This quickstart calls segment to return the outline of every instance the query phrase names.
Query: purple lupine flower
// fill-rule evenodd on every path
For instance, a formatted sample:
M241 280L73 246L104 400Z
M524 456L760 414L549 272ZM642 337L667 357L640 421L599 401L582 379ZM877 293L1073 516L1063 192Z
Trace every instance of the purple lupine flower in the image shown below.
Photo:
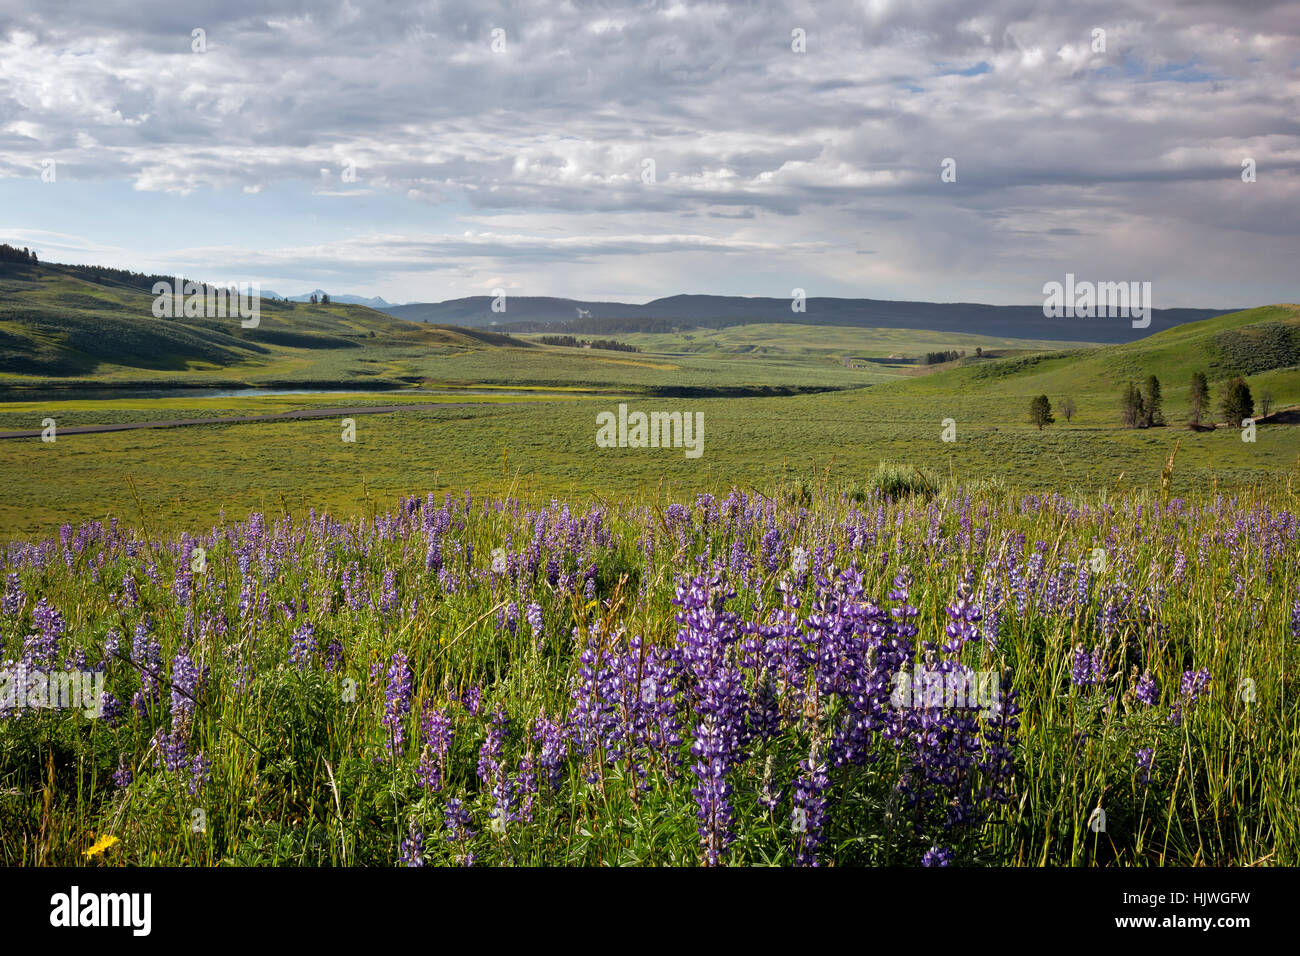
M521 819L515 809L517 794L506 772L504 758L504 746L510 730L510 721L503 707L498 704L492 715L488 732L480 749L477 774L484 786L489 788L494 801L494 807L491 813L495 832L504 834L506 824Z
M1175 727L1181 726L1187 710L1193 706L1209 686L1210 676L1208 669L1185 671L1181 679L1179 696L1176 700L1169 716L1169 723Z
M1170 716L1170 721L1175 727L1180 725L1187 709L1192 708L1208 687L1210 678L1208 669L1185 671L1181 678L1179 696L1176 700Z
M400 844L400 863L407 867L421 867L425 866L424 851L424 834L415 828L412 823L409 837L402 840Z
M617 760L619 755L620 726L615 704L618 693L618 674L611 654L605 650L603 637L598 627L593 629L584 648L578 657L578 665L570 695L575 704L567 717L572 736L580 754L589 756L602 746L613 751L611 759Z
M904 713L893 706L891 689L899 672L906 669L914 654L911 640L919 631L911 621L920 613L909 601L910 573L905 568L894 577L894 587L886 596L897 605L886 610L865 599L861 574L850 568L831 581L820 581L808 622L811 643L806 652L812 666L815 690L838 694L847 706L828 750L829 762L833 768L870 762L877 733L901 747L911 747L908 741L919 729L913 713ZM920 748L912 754L917 764L925 763ZM914 741L918 746L924 743L921 736Z
M949 687L965 689L976 684L974 672L951 661L940 661L926 676L926 706L900 709L894 725L888 732L898 735L908 754L910 765L900 782L899 791L910 807L943 806L949 826L974 821L977 808L981 746L978 709L959 705L955 693L949 698ZM937 706L931 705L931 687L942 692Z
M124 712L123 704L109 691L105 690L101 693L99 704L99 717L108 727L116 727Z
M332 673L339 668L342 663L343 649L341 642L337 635L332 636L325 650L325 669L327 673Z
M1180 693L1187 701L1189 705L1195 703L1209 686L1210 676L1208 669L1185 671L1181 679Z
M983 797L995 804L1006 804L1010 798L1010 782L1015 769L1015 749L1018 743L1019 719L1018 693L1011 686L1011 675L1008 671L999 678L997 696L983 727L979 768L984 780Z
M1153 748L1147 747L1138 750L1136 756L1139 782L1145 785L1150 782L1154 753Z
M1088 605L1091 588L1090 580L1091 576L1091 569L1088 561L1080 561L1076 574L1074 597L1075 604L1078 609L1083 610Z
M461 702L464 707L470 716L478 716L481 708L482 692L481 686L477 685L471 685L464 693L461 698Z
M744 540L737 536L733 542L728 568L732 575L742 581L746 579L749 571L752 567L752 561L746 548Z
M188 785L188 791L191 796L197 796L202 789L210 779L210 764L205 755L204 751L199 750L192 757L190 763L190 779Z
M610 765L626 761L634 789L647 773L649 764L658 762L668 771L679 762L680 731L675 700L677 692L673 655L660 647L645 647L640 636L632 637L624 650L606 646L608 641L598 628L594 628L579 658L579 665L570 695L575 702L566 722L580 755L594 759L599 752ZM596 760L588 759L588 780L596 780Z
M134 631L131 655L131 659L136 663L144 666L148 672L151 665L155 667L161 663L161 650L156 640L152 638L152 623L146 618L138 623Z
M749 724L756 736L762 740L770 740L780 732L781 718L780 703L774 678L769 671L765 670L760 675L751 702L751 708L749 714Z
M178 606L189 607L192 601L194 581L194 572L189 568L190 557L188 548L185 553L183 553L175 571L172 590L175 596Z
M942 645L942 650L948 653L960 653L965 643L979 639L980 634L977 625L983 618L980 606L973 602L970 588L965 583L958 587L957 597L954 603L945 609L951 621L945 626L945 633L949 640Z
M1071 673L1071 681L1075 686L1088 687L1102 683L1106 677L1106 668L1103 651L1099 646L1090 652L1080 642L1074 649Z
M18 573L12 572L6 575L6 582L3 597L0 601L0 609L6 617L16 617L22 610L26 602Z
M167 734L160 727L155 733L153 740L157 751L155 759L155 765L162 765L168 772L179 773L188 769L189 764L186 741L184 735L174 732Z
M42 598L38 602L33 612L33 620L38 632L28 636L24 644L23 655L26 661L35 666L54 667L58 656L59 644L65 632L64 620L59 611Z
M129 572L124 575L122 583L123 589L120 605L124 611L136 608L138 604L139 598L138 591L134 575Z
M138 623L134 633L131 657L132 661L139 666L142 672L141 686L132 699L132 706L142 715L146 714L149 708L160 703L159 684L161 677L162 658L160 645L152 635L150 622L146 619Z
M760 545L761 551L761 559L763 567L768 573L777 573L782 563L782 553L784 549L784 543L779 529L773 527L763 537Z
M678 652L683 670L689 675L698 718L690 751L696 761L691 768L699 783L692 791L698 805L699 833L707 865L718 866L727 848L734 839L729 773L745 756L742 750L747 699L739 670L726 662L727 649L738 639L736 614L723 610L726 600L735 595L717 578L696 577L688 585L679 581L673 603L682 609L679 613Z
M951 848L932 846L924 855L921 862L921 866L926 867L947 867L951 866L954 856Z
M1150 671L1146 671L1138 681L1134 692L1137 700L1148 706L1156 706L1159 702L1159 689L1156 680Z
M527 608L526 616L532 632L532 635L537 646L540 649L543 643L544 633L544 621L543 610L539 604L535 603L530 603Z
M395 573L392 569L387 569L383 578L379 609L381 613L388 613L398 606L400 598L397 591Z
M405 719L410 710L412 687L412 677L405 654L399 651L392 655L387 673L386 700L385 712L382 722L389 732L386 747L395 758L401 755L404 741Z
M118 788L123 789L127 788L133 782L133 771L124 754L120 757L118 766L112 777L113 782Z
M530 752L521 758L514 779L514 791L517 798L522 798L519 813L519 818L528 823L533 822L533 808L539 792L539 781L537 771L538 766L536 756Z
M537 760L537 767L543 778L552 789L558 789L562 778L562 766L568 756L568 738L559 724L551 720L544 713L536 719L534 726L533 739L541 745Z
M1092 660L1091 656L1082 643L1078 643L1074 648L1071 671L1071 683L1076 686L1088 686L1092 681Z
M690 520L690 512L687 507L679 503L674 503L669 505L665 510L665 522L670 527L689 524Z
M478 835L471 827L472 817L460 798L449 798L444 808L444 821L447 832L445 837L447 841L458 845L462 852L462 860L466 866L473 865L473 854L467 852L468 843Z
M311 660L316 651L315 626L310 622L305 622L296 629L291 638L289 660L300 669L310 665Z
M189 655L182 651L175 656L172 663L171 694L171 711L174 728L186 728L195 710L199 689L199 676L198 671Z
M122 638L121 632L116 628L110 628L105 636L103 660L105 665L109 663L120 654Z
M443 709L427 708L422 721L423 750L419 767L417 771L417 782L420 787L434 791L441 791L444 780L445 764L453 738L450 715Z
M425 569L438 574L442 570L443 562L441 543L438 538L432 538L427 546L425 560Z

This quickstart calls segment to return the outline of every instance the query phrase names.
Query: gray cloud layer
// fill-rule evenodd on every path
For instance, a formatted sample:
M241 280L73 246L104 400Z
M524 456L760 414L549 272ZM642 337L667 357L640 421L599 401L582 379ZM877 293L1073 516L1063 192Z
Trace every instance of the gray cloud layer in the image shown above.
M1017 0L935 4L870 0L861 3L329 2L150 2L59 3L0 13L0 177L29 177L46 157L83 179L125 180L141 191L185 194L203 187L255 191L301 181L324 193L393 194L435 208L452 200L471 208L470 236L393 236L383 222L311 248L231 250L231 261L308 264L319 256L357 256L379 274L459 268L468 293L510 272L528 289L542 266L601 267L600 289L664 293L699 290L722 256L745 257L756 269L823 278L866 295L910 289L912 296L1032 301L1036 286L1068 269L1106 276L1155 278L1171 290L1159 304L1234 304L1252 287L1271 300L1291 282L1300 231L1300 6L1288 2L1042 4ZM572 272L543 291L586 294ZM956 159L957 183L939 182L944 157ZM1241 182L1242 158L1257 160L1258 182ZM190 52L195 28L206 32L207 53ZM794 29L806 31L806 53L791 51ZM1105 52L1092 50L1095 28L1105 29ZM496 28L504 30L505 52L491 48ZM646 160L654 162L655 183L642 181ZM347 163L356 166L357 183L341 180Z

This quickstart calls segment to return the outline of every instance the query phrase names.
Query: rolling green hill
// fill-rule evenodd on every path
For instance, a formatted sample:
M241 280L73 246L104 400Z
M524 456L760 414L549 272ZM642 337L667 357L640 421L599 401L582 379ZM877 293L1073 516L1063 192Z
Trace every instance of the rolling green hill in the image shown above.
M1189 383L1194 372L1204 372L1209 380L1213 410L1217 411L1220 387L1237 374L1245 377L1257 400L1264 390L1272 391L1277 407L1300 403L1300 306L1285 304L1257 308L1187 324L1163 331L1137 342L1091 348L1050 351L996 360L965 359L952 368L896 386L917 393L969 393L1005 399L1047 394L1054 404L1066 396L1074 397L1084 411L1086 400L1101 400L1100 414L1113 418L1120 388L1129 381L1140 383L1151 373L1161 379L1167 420L1178 424L1187 416ZM1099 412L1095 406L1086 409L1088 417Z
M395 371L392 360L406 351L426 356L505 347L528 349L530 344L498 333L441 326L416 326L359 305L317 305L260 299L258 326L244 329L238 318L154 317L152 282L161 278L75 266L0 262L0 381L93 379L97 385L123 380L169 380L294 377L310 368L320 380L359 380ZM405 378L396 374L394 385Z

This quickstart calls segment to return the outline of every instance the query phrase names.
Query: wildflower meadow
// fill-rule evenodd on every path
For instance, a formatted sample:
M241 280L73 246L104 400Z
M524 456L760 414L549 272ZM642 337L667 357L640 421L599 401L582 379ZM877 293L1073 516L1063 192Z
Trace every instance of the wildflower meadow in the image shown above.
M1288 489L1196 498L1034 495L949 484L931 494L793 487L669 501L646 495L615 503L435 495L402 498L391 511L342 522L328 514L252 514L197 534L149 535L115 521L64 526L54 537L9 545L0 556L0 786L34 798L0 803L0 862L10 865L492 866L497 865L1019 866L1294 865L1298 862L1296 652L1300 635L1300 522ZM67 688L97 691L71 706Z

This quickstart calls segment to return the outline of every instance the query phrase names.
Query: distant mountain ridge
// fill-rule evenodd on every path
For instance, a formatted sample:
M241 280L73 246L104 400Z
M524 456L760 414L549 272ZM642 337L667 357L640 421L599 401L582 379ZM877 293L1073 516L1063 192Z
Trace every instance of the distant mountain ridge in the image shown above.
M339 295L328 293L318 288L309 293L293 296L283 296L273 291L263 290L260 295L269 298L283 299L296 302L309 302L314 294L318 299L325 294L329 294L331 301L343 304L353 304L362 305L377 309L384 309L396 306L380 297L373 297L369 298L350 294L343 294Z
M504 312L492 312L493 296L475 296L430 303L391 304L382 298L330 294L332 303L364 306L404 321L491 330L500 333L559 331L587 334L666 331L763 323L778 323L971 333L1008 338L1111 344L1132 342L1180 325L1242 311L1239 307L1224 309L1154 309L1148 327L1136 329L1128 318L1047 318L1041 305L1003 306L974 303L947 303L823 297L807 298L805 312L792 312L790 299L780 298L677 294L642 304L509 295ZM158 278L171 281L171 277L89 265L41 263L45 267L92 282L147 292ZM4 246L12 251L16 267L34 266L16 248ZM301 304L326 293L319 289L288 299ZM284 298L271 290L261 290L265 299Z
M1240 309L1153 309L1149 327L1133 328L1130 318L1047 318L1041 305L1003 306L972 303L942 303L821 297L807 298L805 312L792 312L790 299L708 295L679 294L640 304L576 300L550 297L507 296L505 312L492 312L493 296L476 296L437 302L377 307L391 316L412 321L523 332L563 328L587 332L642 332L761 323L785 323L961 332L1016 338L1107 343L1131 342L1176 326L1234 312Z

